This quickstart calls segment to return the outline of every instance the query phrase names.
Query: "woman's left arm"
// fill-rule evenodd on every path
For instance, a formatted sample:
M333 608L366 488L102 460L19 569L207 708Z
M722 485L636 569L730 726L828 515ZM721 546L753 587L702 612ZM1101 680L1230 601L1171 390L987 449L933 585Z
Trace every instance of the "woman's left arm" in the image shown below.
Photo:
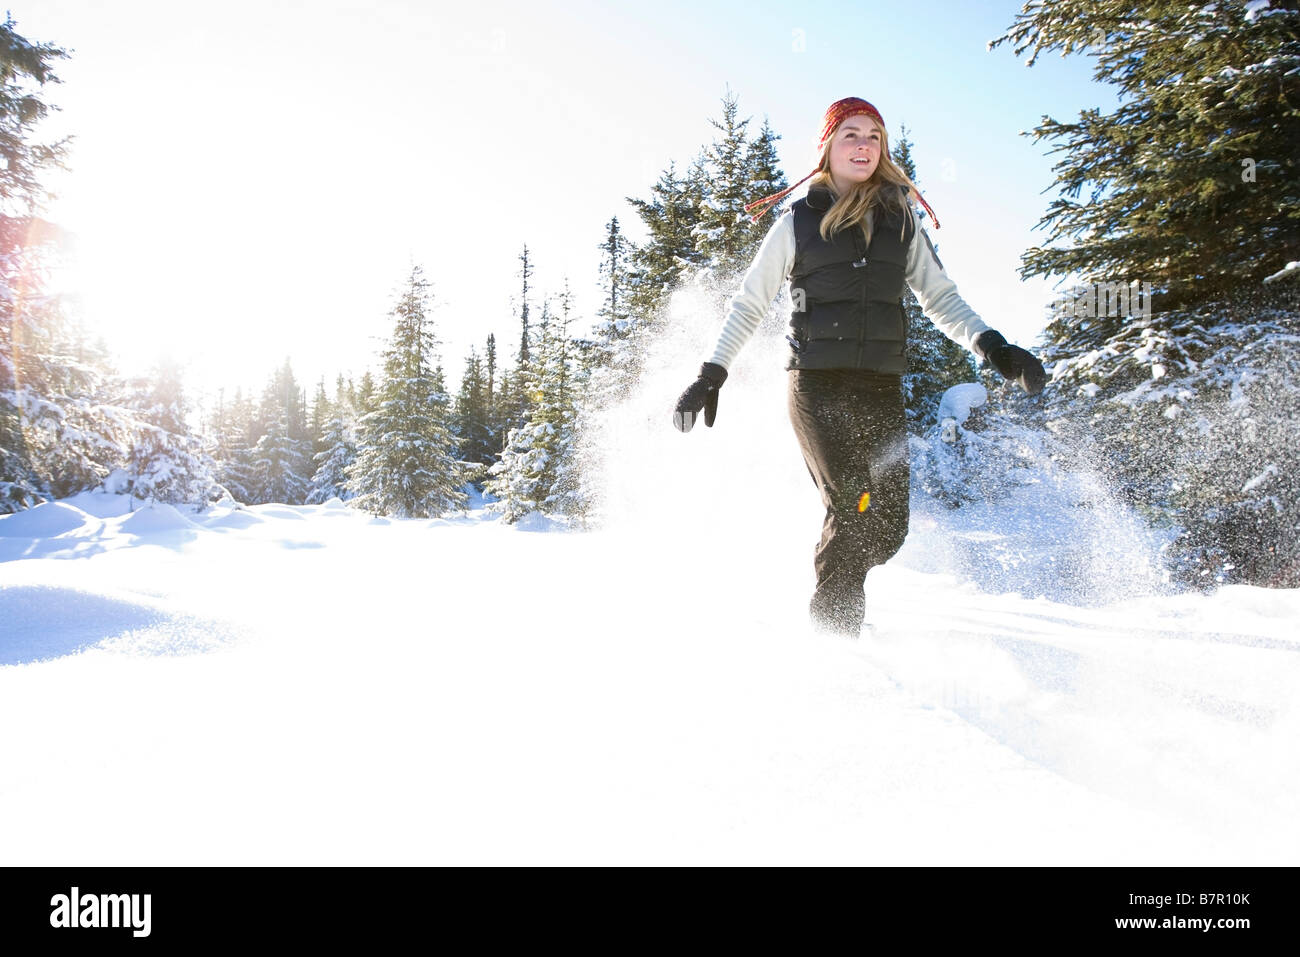
M919 214L913 209L912 216L916 228L909 252L905 275L925 314L946 336L967 348L981 360L989 363L1005 378L1018 382L1030 395L1036 394L1042 390L1047 378L1041 362L1026 350L1011 344L998 332L987 325L958 294L955 284L946 274L927 234L921 225Z
M959 295L955 284L944 271L928 235L922 227L919 215L913 209L912 214L915 229L907 260L905 276L908 284L917 298L926 317L932 322L949 338L972 351L975 338L990 328Z

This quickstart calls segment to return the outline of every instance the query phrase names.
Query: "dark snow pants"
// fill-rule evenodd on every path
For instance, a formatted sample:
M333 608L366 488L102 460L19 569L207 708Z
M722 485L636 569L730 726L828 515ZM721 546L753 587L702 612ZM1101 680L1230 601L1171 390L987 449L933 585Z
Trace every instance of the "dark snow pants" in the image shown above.
M815 548L816 587L808 610L815 626L857 635L865 616L864 582L868 570L890 559L903 545L909 522L909 466L901 376L852 369L804 370L789 370L788 411L806 464L826 508L821 537Z

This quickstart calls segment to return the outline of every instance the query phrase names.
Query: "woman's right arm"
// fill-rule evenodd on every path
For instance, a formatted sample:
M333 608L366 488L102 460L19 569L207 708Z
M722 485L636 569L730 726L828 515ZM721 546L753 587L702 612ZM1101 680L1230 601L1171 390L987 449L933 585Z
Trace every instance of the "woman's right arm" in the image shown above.
M795 241L792 210L787 209L770 228L745 275L740 290L730 301L726 318L710 361L727 369L760 324L793 268L795 253Z

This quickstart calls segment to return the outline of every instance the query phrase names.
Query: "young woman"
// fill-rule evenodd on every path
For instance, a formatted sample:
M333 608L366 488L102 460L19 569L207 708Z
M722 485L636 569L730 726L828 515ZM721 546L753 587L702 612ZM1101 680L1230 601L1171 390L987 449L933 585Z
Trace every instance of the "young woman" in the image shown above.
M906 321L901 299L907 282L928 318L944 333L1034 395L1047 381L1041 362L986 325L958 295L908 199L911 194L934 216L914 185L890 157L887 132L879 111L866 101L852 96L832 104L825 114L818 143L820 165L792 187L748 205L759 217L805 181L812 179L807 192L771 226L731 303L713 355L677 402L673 424L688 432L702 411L706 427L715 422L719 387L726 381L729 367L762 320L785 279L789 278L791 301L788 410L805 462L827 510L814 558L816 586L808 611L817 628L857 637L865 617L864 581L868 570L890 559L903 545L909 521L909 468L901 376L906 370Z

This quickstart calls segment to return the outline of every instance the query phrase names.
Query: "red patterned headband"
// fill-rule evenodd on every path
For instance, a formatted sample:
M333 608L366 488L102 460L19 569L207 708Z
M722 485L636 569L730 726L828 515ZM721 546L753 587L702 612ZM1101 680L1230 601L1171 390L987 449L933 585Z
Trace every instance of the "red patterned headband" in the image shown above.
M817 150L820 154L826 143L844 120L851 116L864 114L873 117L883 130L885 126L882 116L874 106L865 100L855 97L849 97L834 102L826 111L817 144ZM819 166L787 189L747 204L744 208L746 212L757 209L750 221L755 224L765 213L776 205L787 195L818 172ZM913 189L919 202L929 213L934 222L934 227L937 231L941 227L933 210L920 194L918 190Z

